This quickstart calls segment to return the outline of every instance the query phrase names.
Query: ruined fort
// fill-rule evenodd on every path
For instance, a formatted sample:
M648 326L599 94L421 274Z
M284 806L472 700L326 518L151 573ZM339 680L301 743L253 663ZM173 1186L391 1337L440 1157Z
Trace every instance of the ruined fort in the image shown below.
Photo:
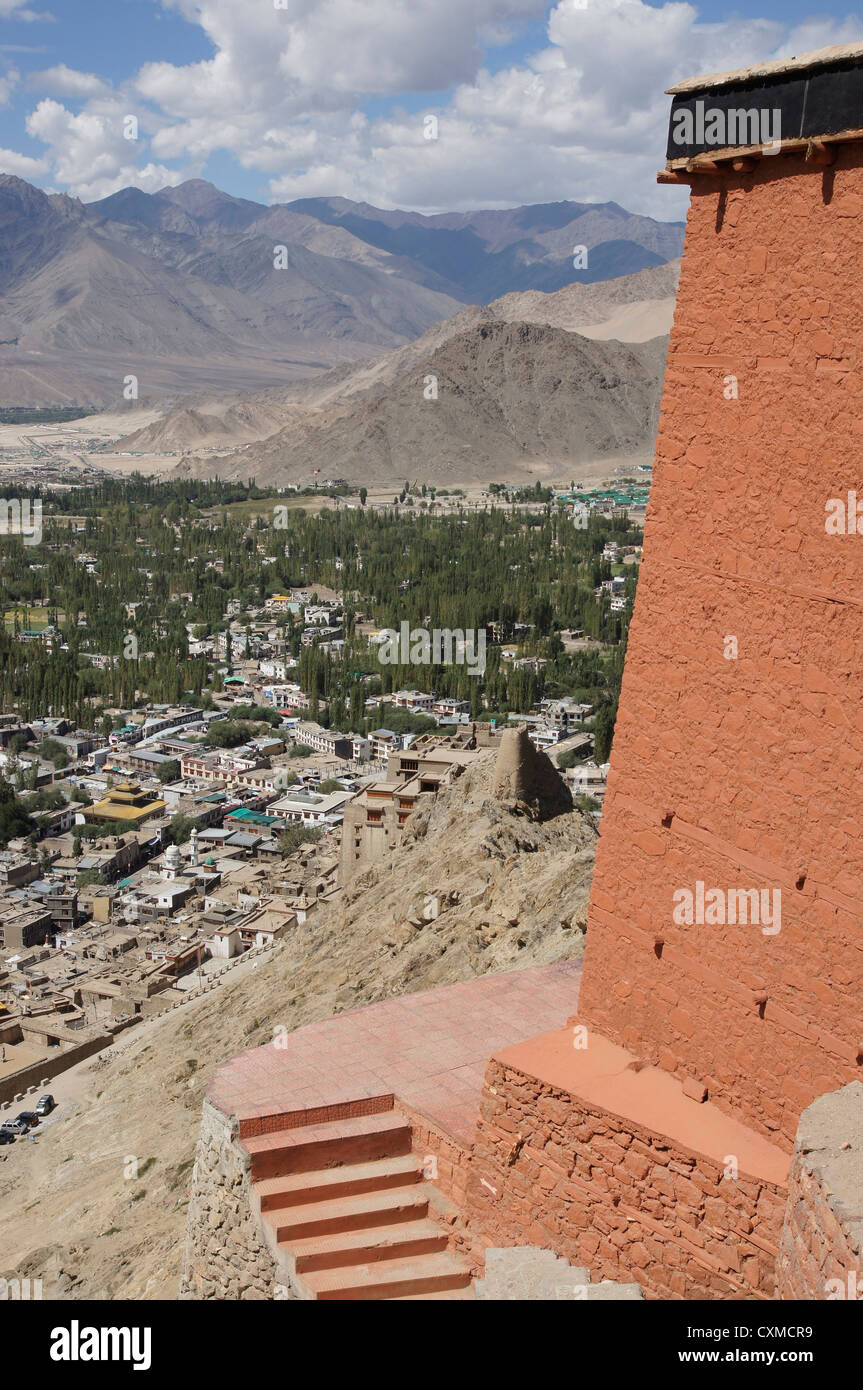
M307 1028L234 1059L218 1071L205 1104L189 1220L184 1296L325 1298L472 1297L490 1249L535 1247L601 1281L636 1285L648 1298L836 1298L863 1276L863 662L859 637L863 591L855 502L860 479L863 307L855 293L863 239L863 49L853 47L684 83L674 90L667 163L659 179L692 186L683 265L669 354L644 547L591 897L585 961L509 973L384 1001ZM516 733L502 746L495 794L554 815L550 766ZM704 110L734 115L735 143L710 138L730 122L703 120ZM771 113L765 125L737 118L744 111Z

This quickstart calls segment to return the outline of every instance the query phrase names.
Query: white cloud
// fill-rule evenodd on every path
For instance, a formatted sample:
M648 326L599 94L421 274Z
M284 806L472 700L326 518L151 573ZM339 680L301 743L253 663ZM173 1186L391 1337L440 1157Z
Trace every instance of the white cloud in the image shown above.
M18 84L20 79L19 73L13 68L8 68L4 73L0 74L0 107L9 105L14 91Z
M104 96L111 91L110 85L95 75L71 69L64 64L60 64L53 67L34 74L29 78L29 85L57 96L84 98Z
M664 216L679 215L686 197L655 186L655 170L663 162L669 102L663 90L680 78L863 36L862 22L811 21L797 30L767 19L737 17L725 23L700 23L695 5L673 1L658 8L638 0L562 0L548 12L546 44L528 60L495 74L482 65L478 46L484 38L507 39L515 21L546 14L547 6L523 0L291 0L289 10L239 6L227 0L162 0L202 25L216 50L213 60L181 69L166 63L145 65L138 77L138 93L156 105L165 119L152 144L158 158L205 157L216 149L228 150L244 165L270 175L270 196L283 199L327 193L429 211L563 198L616 201ZM456 89L439 114L440 139L423 140L422 113L356 120L364 96Z
M0 173L10 174L28 180L40 179L43 175L49 171L49 162L46 158L38 159L22 155L14 151L0 148Z
M48 11L38 12L29 8L24 0L0 0L0 18L18 21L29 22L52 21L55 17Z
M92 104L77 115L50 97L39 103L26 122L28 134L48 145L48 156L56 182L67 187L83 200L97 200L124 186L134 185L148 191L179 182L188 175L188 171L174 169L149 161L142 166L138 161L138 140L126 139L124 132L130 112L118 97Z
M655 171L664 158L669 102L663 90L679 78L863 37L862 20L813 19L795 28L757 16L703 24L694 5L673 0L660 6L629 0L561 0L549 10L548 0L289 0L289 8L224 0L160 0L202 29L214 47L211 59L193 64L146 63L124 90L111 91L98 77L59 66L39 75L47 92L83 100L77 116L49 97L28 118L29 133L45 141L55 180L86 199L129 183L176 182L184 171L199 172L212 152L226 152L244 167L265 174L274 200L328 193L427 211L563 199L615 202L664 217L680 215L686 195L655 185ZM482 48L509 40L527 19L547 18L545 37L535 53L497 73L490 70ZM372 97L391 102L444 91L452 92L444 105L414 112L362 110ZM121 138L121 117L138 111L142 137L135 147ZM426 110L439 116L439 140L422 138Z

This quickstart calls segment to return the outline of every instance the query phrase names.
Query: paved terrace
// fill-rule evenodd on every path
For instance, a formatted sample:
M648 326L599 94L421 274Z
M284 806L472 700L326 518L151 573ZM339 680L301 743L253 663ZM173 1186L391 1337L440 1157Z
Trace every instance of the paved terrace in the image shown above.
M242 1136L312 1122L308 1113L391 1095L425 1115L463 1144L473 1143L484 1075L491 1056L503 1048L560 1026L576 1008L582 962L566 961L547 966L488 975L471 981L406 995L349 1011L329 1020L307 1025L266 1046L239 1054L216 1071L206 1096L221 1112L238 1118Z

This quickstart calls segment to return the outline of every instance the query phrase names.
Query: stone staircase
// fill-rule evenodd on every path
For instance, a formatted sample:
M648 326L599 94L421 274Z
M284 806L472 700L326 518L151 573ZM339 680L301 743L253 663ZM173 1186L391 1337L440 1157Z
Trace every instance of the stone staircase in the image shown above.
M296 1290L302 1298L325 1300L470 1299L474 1297L468 1260L448 1250L452 1204L426 1179L411 1149L411 1125L393 1109L388 1110L241 1138L240 1143L251 1156L252 1194L271 1249L288 1258Z

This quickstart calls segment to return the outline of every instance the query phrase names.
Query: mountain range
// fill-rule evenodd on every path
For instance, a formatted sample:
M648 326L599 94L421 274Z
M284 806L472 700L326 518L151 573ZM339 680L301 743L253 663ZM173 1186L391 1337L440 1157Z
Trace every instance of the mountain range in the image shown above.
M274 207L234 197L199 179L151 194L130 187L91 205L62 194L47 194L20 179L0 174L0 405L119 405L127 377L135 376L140 400L151 401L209 390L239 392L300 380L411 343L433 325L502 295L591 285L669 262L681 252L683 225L636 216L613 204L555 203L511 209L431 216L376 208L340 198L308 199ZM574 247L588 246L589 269L573 270Z

